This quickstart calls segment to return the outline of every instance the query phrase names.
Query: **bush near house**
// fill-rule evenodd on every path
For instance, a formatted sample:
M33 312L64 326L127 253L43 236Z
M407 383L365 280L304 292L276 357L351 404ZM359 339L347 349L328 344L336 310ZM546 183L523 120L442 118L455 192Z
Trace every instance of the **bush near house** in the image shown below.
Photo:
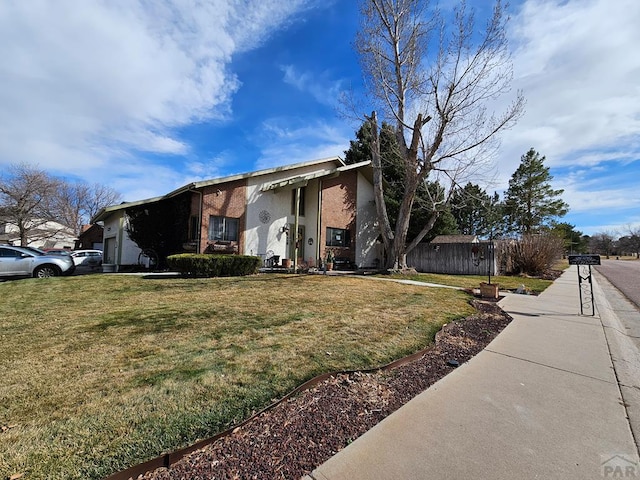
M167 257L167 262L170 269L182 273L183 275L197 277L220 277L252 275L257 273L261 262L260 257L240 255L222 255L200 254L178 254Z

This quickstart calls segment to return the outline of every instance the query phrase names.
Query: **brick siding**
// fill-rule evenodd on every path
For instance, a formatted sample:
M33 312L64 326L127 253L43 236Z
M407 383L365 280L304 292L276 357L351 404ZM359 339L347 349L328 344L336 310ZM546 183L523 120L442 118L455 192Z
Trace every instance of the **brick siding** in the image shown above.
M342 172L338 177L322 180L321 237L321 251L322 259L326 258L327 247L326 228L329 227L349 230L351 246L346 248L336 247L330 247L334 252L336 257L346 257L355 262L355 254L354 249L356 237L356 229L357 171Z
M203 198L202 213L200 235L200 251L204 252L209 243L208 237L210 216L221 216L239 219L238 253L243 254L244 237L244 233L246 226L246 180L239 180L232 182L219 184L203 188Z

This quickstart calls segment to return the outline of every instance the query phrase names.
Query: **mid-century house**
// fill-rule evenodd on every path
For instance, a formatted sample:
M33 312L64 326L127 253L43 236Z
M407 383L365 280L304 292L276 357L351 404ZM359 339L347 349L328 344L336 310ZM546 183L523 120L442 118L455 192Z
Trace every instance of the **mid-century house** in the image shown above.
M98 224L90 224L88 225L83 225L77 240L76 240L74 249L78 250L81 249L90 249L103 250L103 227Z
M72 229L57 222L40 219L36 219L28 225L29 229L27 236L27 245L38 248L54 249L72 249L75 243L77 237L75 233ZM20 231L17 225L10 223L0 223L0 243L6 243L16 245L20 245L21 241L20 236Z
M92 223L104 222L104 263L119 268L137 264L141 249L129 238L128 231L133 210L154 216L155 204L183 205L187 213L178 217L176 229L180 235L180 248L172 252L231 253L260 256L265 260L265 264L282 264L287 259L291 259L293 265L318 266L330 248L336 257L347 260L358 267L375 266L381 259L381 245L375 240L378 236L372 182L372 169L369 162L347 165L338 157L334 157L191 183L160 197L105 207L92 219Z

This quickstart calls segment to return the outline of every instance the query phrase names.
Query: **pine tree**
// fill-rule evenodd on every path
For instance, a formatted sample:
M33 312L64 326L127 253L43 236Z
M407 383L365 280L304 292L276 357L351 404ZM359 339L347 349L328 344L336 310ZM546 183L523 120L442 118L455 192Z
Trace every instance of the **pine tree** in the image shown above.
M553 224L553 226L550 232L562 239L565 251L565 253L571 254L572 253L587 253L588 247L588 242L582 232L575 230L575 226L566 222Z
M500 229L497 221L501 216L499 212L501 208L501 204L497 192L492 196L489 195L479 186L470 182L460 189L457 189L452 198L451 203L451 211L457 223L459 233L465 235L477 235L481 237L487 237L495 235L499 233Z
M549 167L544 166L545 158L532 148L522 157L520 165L509 180L509 187L505 194L505 208L504 212L509 226L510 231L524 234L537 233L550 227L555 219L563 216L567 213L569 206L559 196L565 191L561 189L556 190L551 187L550 183L553 177L549 172Z

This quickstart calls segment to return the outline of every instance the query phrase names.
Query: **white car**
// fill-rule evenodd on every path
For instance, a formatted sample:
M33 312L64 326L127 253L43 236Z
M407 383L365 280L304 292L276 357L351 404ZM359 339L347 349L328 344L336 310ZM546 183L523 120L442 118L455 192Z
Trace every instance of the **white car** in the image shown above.
M76 267L80 269L87 269L96 270L100 268L102 264L103 258L103 252L99 250L77 250L70 253Z

